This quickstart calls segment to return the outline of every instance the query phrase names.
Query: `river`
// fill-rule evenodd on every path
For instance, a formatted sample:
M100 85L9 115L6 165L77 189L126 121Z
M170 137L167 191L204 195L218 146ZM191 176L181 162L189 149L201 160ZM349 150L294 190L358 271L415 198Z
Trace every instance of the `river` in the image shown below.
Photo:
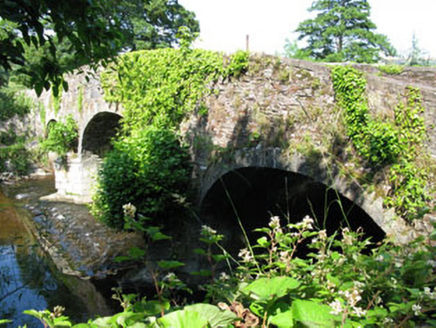
M8 198L4 193L0 193L0 319L8 319L14 322L1 327L17 327L25 324L29 327L44 327L38 320L22 313L26 309L42 310L47 308L51 310L58 305L66 308L65 314L76 322L85 322L90 318L99 314L105 315L109 310L104 303L104 299L90 282L71 276L65 275L56 270L55 265L39 246L25 223L27 219L32 219L31 214L22 207L34 201L40 196L54 192L54 180L45 178L36 180L21 182L13 186L2 186L3 191L7 191Z

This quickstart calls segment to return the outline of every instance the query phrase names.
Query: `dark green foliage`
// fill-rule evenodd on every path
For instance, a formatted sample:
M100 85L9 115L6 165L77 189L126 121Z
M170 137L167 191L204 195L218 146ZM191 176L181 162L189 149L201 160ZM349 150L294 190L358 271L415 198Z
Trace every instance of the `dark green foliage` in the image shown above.
M31 99L26 96L16 85L11 84L5 87L0 88L0 121L5 121L15 116L22 117L30 112L32 103Z
M199 32L199 24L195 17L194 13L185 9L182 5L180 5L178 0L165 0L161 1L151 0L122 0L117 2L117 10L115 14L121 23L123 36L124 36L123 48L131 50L140 50L172 47L179 43L176 36L180 27L184 26L194 33Z
M93 214L109 226L121 229L124 225L123 205L130 203L136 207L137 213L147 217L155 218L175 207L175 194L185 194L191 171L187 149L180 144L176 135L169 130L159 129L152 127L148 127L118 141L114 145L115 149L107 154L99 174L98 183L98 190L94 197L94 203L92 207Z
M381 52L387 55L393 55L395 51L389 42L386 36L375 33L376 25L369 19L370 13L370 6L367 0L314 0L309 10L319 12L315 18L306 20L301 23L296 31L300 33L299 40L303 39L307 41L308 45L302 51L315 59L334 62L351 61L371 63L379 60Z
M107 19L116 9L113 1L101 0L93 1L81 0L69 1L18 0L14 1L2 1L0 11L2 36L0 40L0 66L7 70L11 70L13 65L26 68L27 62L24 45L35 47L43 47L47 45L50 56L43 55L33 71L25 71L30 75L31 83L35 88L36 92L40 94L43 88L48 89L52 84L55 91L62 82L62 73L71 69L71 67L62 67L56 55L57 45L54 34L60 44L64 40L68 40L69 50L84 61L95 63L99 60L115 55L122 45L122 36L120 32L120 23L114 15L111 19ZM46 33L50 29L55 33Z
M14 69L16 74L20 75L27 85L33 87L39 95L43 89L47 90L52 86L55 96L61 84L67 91L67 85L61 74L72 70L89 63L94 68L110 59L121 50L145 49L174 46L177 42L175 34L180 26L187 26L193 31L199 31L199 25L193 13L188 11L175 0L74 0L56 1L34 0L17 0L15 1L2 1L0 5L0 67L7 71Z
M41 142L41 146L43 150L47 152L51 151L57 153L59 157L65 157L69 151L74 151L77 146L78 134L78 128L76 123L72 116L66 116L65 123L61 122L54 122L50 124L47 133L47 138Z
M16 175L25 175L29 173L31 166L31 154L27 150L25 146L26 139L26 135L17 135L11 127L9 130L4 132L0 132L0 172L11 172Z
M421 95L418 89L411 87L407 87L406 103L400 102L395 109L395 121L375 119L369 115L367 99L365 94L366 88L366 81L360 71L348 66L337 66L332 70L333 83L338 104L345 110L345 123L348 135L352 141L359 156L363 158L372 169L378 169L389 166L389 178L392 188L385 202L388 206L393 206L399 214L410 220L416 219L424 214L428 209L431 191L428 186L429 168L418 161L419 157L427 157L423 151L423 144L426 137L426 131L422 114L424 110L421 103Z

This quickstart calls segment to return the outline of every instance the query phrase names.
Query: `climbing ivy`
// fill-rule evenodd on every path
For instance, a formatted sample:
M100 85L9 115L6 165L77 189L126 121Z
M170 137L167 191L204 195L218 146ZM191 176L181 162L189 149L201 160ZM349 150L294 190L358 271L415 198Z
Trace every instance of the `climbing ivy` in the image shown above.
M40 144L42 149L46 152L50 151L54 152L61 158L65 158L68 151L74 150L75 147L77 147L78 131L77 123L71 115L66 117L65 122L55 122L51 124L47 132L47 136Z
M80 86L78 92L77 102L77 106L79 113L82 113L83 109L83 86Z
M374 169L389 168L389 181L393 187L385 200L386 205L395 207L397 213L410 220L416 219L426 212L430 197L430 191L427 183L428 179L428 167L417 164L417 159L422 150L426 135L426 131L423 118L419 115L424 111L421 101L420 90L409 86L406 90L406 102L400 102L395 109L395 120L373 118L369 113L366 95L366 82L362 72L348 66L337 66L332 71L332 78L337 102L345 111L344 120L348 135L353 143L358 155L364 159L367 165Z
M248 66L248 54L240 51L228 60L219 53L197 49L181 48L183 49L161 49L128 53L120 57L116 65L101 75L101 80L105 93L105 99L110 102L117 102L122 103L123 107L125 130L135 130L150 125L172 129L177 129L180 123L187 114L201 107L201 99L212 90L213 84L220 79L241 74Z
M118 138L113 152L107 154L99 175L99 186L94 196L93 214L102 221L114 227L122 228L124 222L123 205L131 202L138 210L138 215L154 218L161 217L171 208L176 198L181 199L185 197L191 170L187 148L180 143L177 133L181 122L192 112L197 111L203 115L207 114L207 109L202 101L203 97L213 92L214 86L220 79L234 78L245 72L248 66L248 54L241 51L230 57L225 57L220 53L190 48L193 37L183 29L181 33L180 49L162 49L133 52L121 56L113 66L101 74L101 81L107 101L121 103L123 107L123 116L122 131Z

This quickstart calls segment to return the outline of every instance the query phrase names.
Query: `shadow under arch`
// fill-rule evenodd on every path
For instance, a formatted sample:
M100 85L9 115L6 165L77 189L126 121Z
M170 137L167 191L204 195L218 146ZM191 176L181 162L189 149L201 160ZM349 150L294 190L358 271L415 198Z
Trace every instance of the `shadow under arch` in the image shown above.
M319 229L326 229L328 234L332 234L340 228L348 226L353 230L362 229L366 237L371 237L373 242L381 241L386 234L363 209L337 191L304 175L280 169L260 167L247 167L233 170L225 174L213 184L206 194L200 206L200 216L203 222L225 235L227 239L226 246L230 246L234 254L240 247L245 247L242 232L239 226L238 217L249 236L252 245L260 235L252 232L256 228L267 226L272 216L279 216L283 224L288 222L295 223L301 221L307 214L314 219Z
M110 112L100 112L93 116L84 129L82 140L82 153L86 152L90 152L99 156L103 156L108 151L112 150L112 145L111 140L114 138L121 127L120 121L123 117L118 114Z

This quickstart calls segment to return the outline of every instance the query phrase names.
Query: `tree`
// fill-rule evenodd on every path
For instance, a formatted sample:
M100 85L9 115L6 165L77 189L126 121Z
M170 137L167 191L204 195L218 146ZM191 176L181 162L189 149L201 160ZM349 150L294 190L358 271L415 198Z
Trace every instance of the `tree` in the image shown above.
M199 29L193 13L187 11L174 0L54 0L0 0L0 65L6 73L14 69L29 76L27 82L34 88L38 94L52 86L56 95L61 83L66 90L68 86L61 75L85 64L95 67L103 60L103 64L122 50L168 46L174 45L176 29L185 23L195 31Z
M300 33L299 40L307 40L307 47L302 50L309 52L310 57L316 59L330 61L338 61L375 62L379 60L381 53L388 55L395 55L395 50L389 42L386 36L375 33L376 25L369 19L370 13L370 6L367 0L315 0L309 10L319 12L315 18L306 20L301 23L296 31Z
M195 14L187 10L177 2L179 0L120 0L116 14L121 23L124 37L123 48L130 50L136 50L172 47L178 43L176 36L180 27L185 26L189 28L192 33L199 32L199 23L195 18Z

